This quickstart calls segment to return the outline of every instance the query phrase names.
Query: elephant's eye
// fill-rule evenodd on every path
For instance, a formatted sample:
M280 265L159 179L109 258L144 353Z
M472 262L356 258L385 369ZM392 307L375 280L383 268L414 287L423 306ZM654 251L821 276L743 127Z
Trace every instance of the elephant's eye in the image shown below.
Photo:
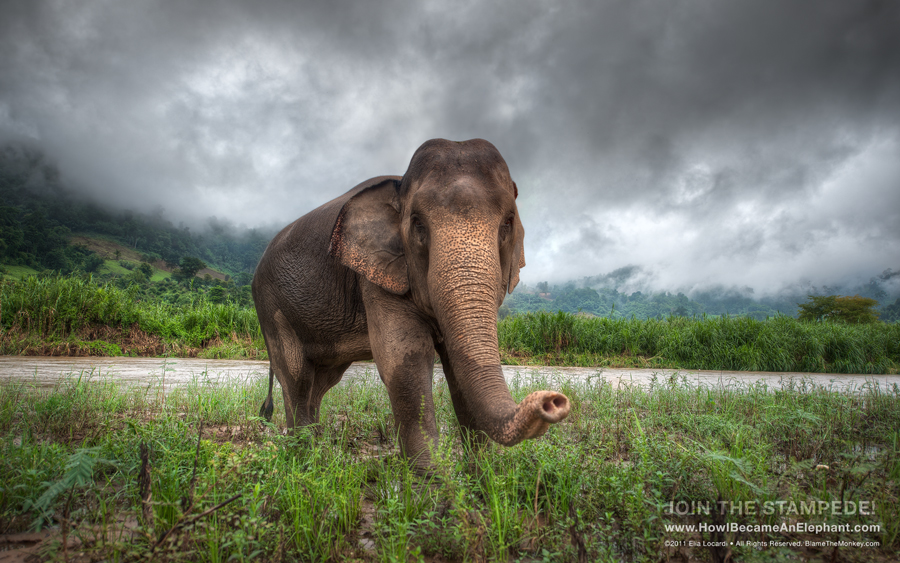
M424 225L421 220L417 217L412 217L412 225L415 233L421 242L425 242L424 241L426 234L426 229Z
M512 230L514 219L513 217L508 217L503 224L500 229L499 236L501 244L507 240Z

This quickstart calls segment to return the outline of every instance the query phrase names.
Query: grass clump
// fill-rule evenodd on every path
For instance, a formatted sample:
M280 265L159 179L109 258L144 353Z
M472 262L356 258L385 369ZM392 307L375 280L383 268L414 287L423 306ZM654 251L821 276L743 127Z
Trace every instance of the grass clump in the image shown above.
M149 558L178 561L428 561L657 561L661 559L753 560L834 558L834 549L814 542L862 542L868 546L839 548L839 560L890 560L900 547L900 431L900 389L865 386L844 394L804 382L774 389L761 384L702 387L676 376L641 387L615 387L599 375L576 381L538 375L518 378L509 386L517 401L538 388L560 389L573 401L571 415L540 438L507 449L494 444L473 452L464 448L444 381L435 383L435 405L443 439L432 455L437 464L432 476L415 475L399 455L387 394L375 374L346 381L325 395L320 424L282 436L283 411L268 426L255 416L267 388L263 378L214 384L202 377L167 394L155 383L137 390L87 373L64 379L52 390L17 384L0 387L0 535L44 528L44 556L66 556L62 549L76 549L92 560ZM867 506L865 511L828 510L805 514L777 509L835 502ZM818 533L780 527L799 522L833 527ZM731 525L768 527L762 532L727 531ZM737 542L769 542L762 550ZM770 542L799 542L799 548Z

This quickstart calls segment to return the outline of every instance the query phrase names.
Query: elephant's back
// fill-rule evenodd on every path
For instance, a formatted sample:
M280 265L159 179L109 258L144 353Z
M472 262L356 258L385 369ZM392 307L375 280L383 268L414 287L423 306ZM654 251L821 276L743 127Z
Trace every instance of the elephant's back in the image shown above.
M329 254L331 235L337 217L346 202L365 188L387 178L381 177L364 182L346 193L316 208L287 226L273 238L267 247L257 267L252 284L254 299L263 329L276 312L280 309L294 329L301 341L325 347L323 354L328 355L328 349L332 344L353 334L366 335L367 331L364 308L357 274L344 266Z
M287 280L295 282L302 281L292 274L299 271L312 281L335 281L334 276L349 270L328 254L332 231L341 209L352 197L367 188L388 179L401 180L396 176L381 176L366 181L304 215L285 227L270 241L257 267L253 282L256 286L258 277L260 283L277 284ZM324 271L306 271L307 266L325 267ZM326 274L322 280L316 273ZM300 287L307 287L303 282Z

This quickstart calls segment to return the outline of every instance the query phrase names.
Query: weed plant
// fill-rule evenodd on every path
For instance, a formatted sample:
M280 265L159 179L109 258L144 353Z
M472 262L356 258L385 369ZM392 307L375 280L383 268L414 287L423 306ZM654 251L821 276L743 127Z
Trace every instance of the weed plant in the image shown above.
M320 424L284 436L281 409L270 426L255 416L267 390L263 378L212 386L204 377L167 394L155 387L129 388L84 372L62 380L52 390L11 383L0 388L0 537L41 529L41 557L65 559L75 550L89 560L256 561L483 561L833 560L890 561L900 549L900 389L866 385L842 394L806 381L775 388L763 384L698 386L678 375L643 386L614 387L599 374L579 381L532 373L509 384L516 401L538 388L560 389L572 399L572 413L543 437L507 449L494 444L472 451L463 445L445 382L435 381L435 404L442 440L433 453L436 469L429 476L416 475L399 455L386 391L374 373L342 382L324 397ZM796 508L821 503L852 503L856 510L827 510L801 514ZM847 526L814 533L787 527L796 524ZM870 542L864 547L825 547L814 542ZM739 542L788 542L759 549ZM760 526L759 531L727 531L731 525ZM726 528L683 529L701 524Z

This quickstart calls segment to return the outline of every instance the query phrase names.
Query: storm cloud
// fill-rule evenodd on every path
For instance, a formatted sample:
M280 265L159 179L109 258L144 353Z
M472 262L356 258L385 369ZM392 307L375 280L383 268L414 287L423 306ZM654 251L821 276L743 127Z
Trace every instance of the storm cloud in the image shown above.
M635 267L662 289L737 286L772 292L803 279L826 285L868 278L900 262L900 4L890 1L803 0L660 1L340 2L134 1L5 1L0 11L0 143L25 142L39 146L58 166L65 182L91 198L118 208L162 209L170 219L200 226L211 215L249 226L284 224L371 176L403 173L414 150L427 138L487 138L501 150L520 189L519 207L527 235L523 282L560 281Z

